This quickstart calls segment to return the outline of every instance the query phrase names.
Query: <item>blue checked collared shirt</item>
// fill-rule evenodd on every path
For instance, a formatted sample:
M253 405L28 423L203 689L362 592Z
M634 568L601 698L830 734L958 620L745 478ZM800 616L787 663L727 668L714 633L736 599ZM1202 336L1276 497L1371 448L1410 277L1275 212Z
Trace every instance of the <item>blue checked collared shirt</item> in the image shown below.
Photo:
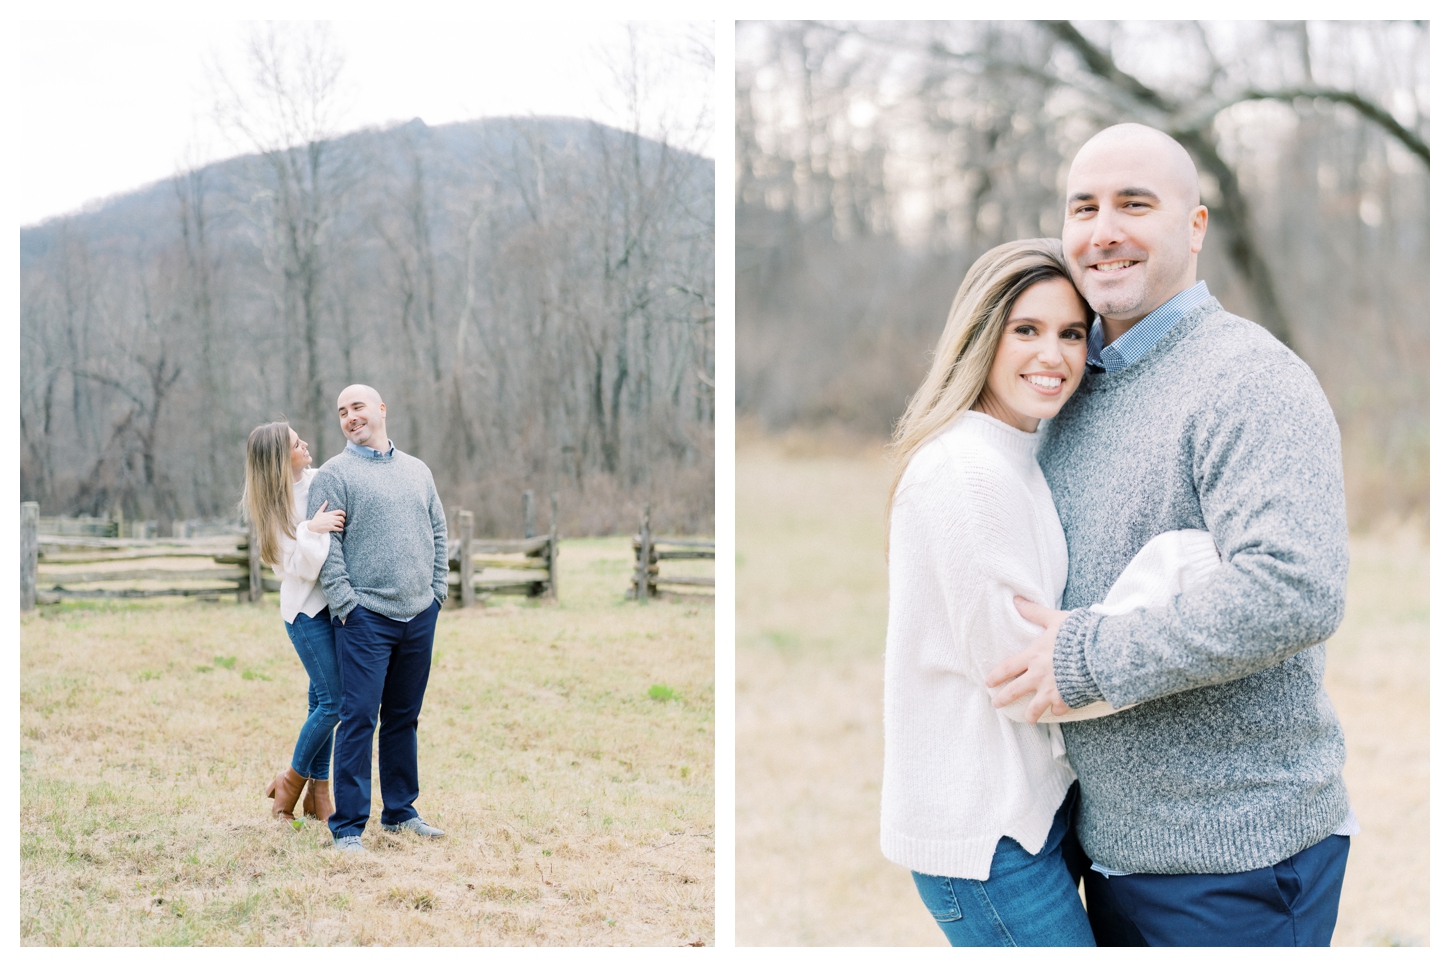
M1193 286L1179 293L1132 326L1120 337L1105 347L1103 343L1104 335L1101 316L1094 319L1087 341L1087 363L1113 373L1125 369L1146 355L1174 325L1190 311L1205 302L1211 297L1205 281L1199 281Z
M372 458L379 458L391 455L395 449L390 438L388 442L389 449L385 452L369 447L359 445L351 441L347 441L346 448L356 453L361 456Z

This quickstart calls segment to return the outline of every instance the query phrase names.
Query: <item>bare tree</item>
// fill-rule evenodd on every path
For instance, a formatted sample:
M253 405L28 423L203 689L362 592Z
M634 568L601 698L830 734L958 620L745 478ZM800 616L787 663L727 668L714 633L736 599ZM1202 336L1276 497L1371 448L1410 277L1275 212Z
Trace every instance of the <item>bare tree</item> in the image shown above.
M312 22L297 30L270 23L254 29L248 43L249 85L240 88L223 71L216 71L217 115L220 125L261 156L268 177L256 185L252 209L263 227L262 248L281 285L276 297L288 350L294 337L300 340L304 360L300 375L288 371L289 408L301 409L303 429L314 435L324 427L320 346L330 227L341 200L346 178L334 163L332 144L342 113L340 76L345 62L325 22Z

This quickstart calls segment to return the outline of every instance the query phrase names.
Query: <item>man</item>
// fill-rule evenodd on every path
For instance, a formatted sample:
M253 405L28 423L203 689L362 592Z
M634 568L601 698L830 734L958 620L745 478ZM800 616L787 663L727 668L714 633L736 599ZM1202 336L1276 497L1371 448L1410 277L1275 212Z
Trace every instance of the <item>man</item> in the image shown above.
M1103 945L1327 945L1333 930L1353 819L1341 773L1345 754L1342 733L1323 687L1324 644L1342 619L1349 563L1339 433L1329 405L1309 367L1257 325L1227 313L1197 279L1196 262L1208 226L1192 161L1180 145L1157 130L1130 123L1103 130L1082 148L1069 171L1063 244L1074 279L1098 315L1089 337L1089 371L1078 393L1045 428L1039 456L1067 537L1070 568L1060 613L1019 600L1019 611L1046 630L1033 646L992 670L988 685L1011 681L994 699L999 707L1034 691L1028 720L1106 699L1114 708L1143 703L1110 717L1061 726L1083 793L1077 835L1093 864L1084 881L1094 936ZM1138 550L1156 535L1183 528L1211 531L1224 562L1207 581L1165 606L1109 617L1089 612Z
M377 727L383 830L407 831L431 838L445 835L420 818L413 805L419 794L416 730L431 663L433 637L438 611L447 594L446 520L431 472L423 462L396 449L386 433L386 407L377 391L363 384L344 388L337 401L341 428L348 441L345 450L325 463L314 479L309 496L309 515L326 500L330 508L347 511L348 525L336 534L319 578L332 615L343 697L334 751L335 811L329 823L337 850L365 853L361 840L370 812L372 742Z

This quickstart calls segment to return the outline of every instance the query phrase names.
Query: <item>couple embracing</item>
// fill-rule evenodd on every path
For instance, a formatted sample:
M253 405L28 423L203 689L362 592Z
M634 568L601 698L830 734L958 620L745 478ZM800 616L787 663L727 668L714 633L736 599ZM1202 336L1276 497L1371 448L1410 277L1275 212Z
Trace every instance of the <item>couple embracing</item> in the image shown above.
M371 806L373 735L377 731L383 830L437 838L445 834L421 818L413 805L419 795L416 727L431 667L434 631L440 606L447 599L447 524L431 472L423 462L395 448L386 431L386 405L373 387L353 384L340 393L336 407L346 449L314 471L308 446L284 420L259 426L248 436L244 506L255 527L261 558L281 578L281 611L286 630L309 677L308 714L296 741L292 761L266 788L274 817L292 821L299 797L304 814L328 822L336 849L350 853L367 852L361 841ZM336 809L329 789L331 766L335 765Z
M1325 644L1343 616L1348 567L1347 530L1338 427L1312 371L1263 329L1224 310L1196 275L1208 218L1191 158L1175 140L1149 127L1129 124L1107 128L1085 144L1069 169L1063 237L1002 244L974 263L955 298L929 374L897 427L889 538L890 597L885 672L885 749L881 841L886 858L911 869L920 897L953 945L1329 945L1355 821L1341 776L1345 741L1323 685Z

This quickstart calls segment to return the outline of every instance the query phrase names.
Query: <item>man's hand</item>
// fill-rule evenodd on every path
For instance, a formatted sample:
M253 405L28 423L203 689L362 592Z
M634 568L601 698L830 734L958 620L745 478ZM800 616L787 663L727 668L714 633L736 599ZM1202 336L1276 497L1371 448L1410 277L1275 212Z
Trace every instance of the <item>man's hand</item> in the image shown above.
M1056 634L1068 612L1051 610L1017 596L1013 601L1020 614L1031 623L1043 626L1045 630L1029 647L1005 660L993 669L986 678L987 687L994 688L1009 682L994 696L993 705L997 708L1005 707L1025 695L1036 693L1024 712L1025 721L1035 724L1046 711L1060 716L1071 710L1063 701L1056 686L1053 659Z

